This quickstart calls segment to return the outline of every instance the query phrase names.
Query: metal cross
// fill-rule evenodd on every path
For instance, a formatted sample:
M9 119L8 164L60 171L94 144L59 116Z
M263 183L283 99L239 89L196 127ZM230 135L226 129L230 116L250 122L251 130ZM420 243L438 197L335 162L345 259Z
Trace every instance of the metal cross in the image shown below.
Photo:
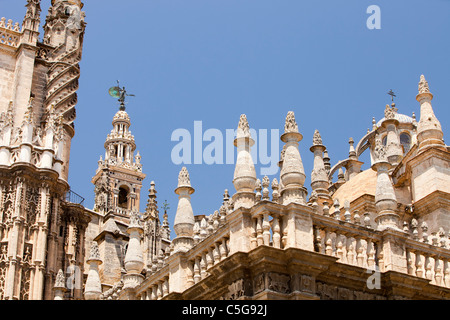
M162 206L164 210L165 213L167 213L167 210L170 209L169 204L168 205L167 200L165 200Z
M394 97L396 97L395 93L391 90L393 89L390 89L390 90L387 94L391 96L392 100L393 101L394 101Z

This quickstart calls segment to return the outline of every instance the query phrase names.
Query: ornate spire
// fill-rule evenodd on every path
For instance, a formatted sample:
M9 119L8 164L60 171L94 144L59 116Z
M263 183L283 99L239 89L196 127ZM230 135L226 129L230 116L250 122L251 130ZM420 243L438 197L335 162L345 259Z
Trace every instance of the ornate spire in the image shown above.
M285 133L293 133L291 132L297 133L299 132L297 123L295 119L295 116L293 111L289 111L286 118L285 125Z
M240 207L244 207L248 208L253 206L255 199L254 191L256 182L256 173L253 160L250 151L251 147L254 143L254 141L251 137L250 130L246 115L244 113L240 118L237 130L236 139L234 140L234 144L237 148L237 158L233 182L237 193L233 195L234 207L236 209Z
M428 83L423 75L421 75L419 85L419 92L415 99L420 103L420 120L417 127L417 140L419 144L419 152L421 152L427 148L432 147L437 147L443 149L445 148L445 144L443 141L443 133L440 122L435 115L431 103L433 96L429 89Z
M245 114L242 114L239 121L237 131L237 138L243 138L241 137L251 138L250 131L249 122L248 124L247 118Z
M382 143L380 137L376 135L375 146L373 153L374 162L372 166L372 169L377 172L377 179L375 197L375 202L377 213L378 214L376 220L379 230L383 230L389 228L398 230L398 223L399 217L396 212L397 208L397 201L393 185L389 174L389 170L392 165L388 162L385 148Z
M190 180L189 173L186 167L183 167L180 172L178 178L178 188L181 187L189 187L190 189L191 185Z
M329 186L329 181L323 158L323 154L326 150L325 146L322 143L322 139L318 130L315 130L313 138L313 144L309 151L314 152L314 167L311 174L311 186L313 190L319 198L330 199L328 188Z
M313 136L313 145L322 145L322 139L320 134L318 130L316 129Z
M193 244L194 226L195 222L194 215L190 199L190 195L196 191L191 186L189 174L186 167L183 167L180 172L178 178L178 186L175 190L175 193L179 196L179 200L174 223L174 230L177 237L174 241L175 251L183 251L189 249Z
M428 93L430 93L428 82L426 80L424 75L421 75L420 78L419 84L418 86L419 94Z
M24 118L23 122L29 124L33 124L34 118L33 108L33 104L34 98L32 97L31 96L29 102L26 112L25 110Z
M28 39L26 40L36 41L39 33L40 20L41 6L40 7L41 0L27 0L27 4L26 5L27 9L26 14L23 21L23 30L26 31L30 31L34 34Z
M281 136L281 140L286 143L286 147L280 175L281 181L283 188L281 192L282 202L285 206L286 205L292 202L304 204L306 203L306 188L303 187L306 177L305 175L302 161L298 147L298 142L302 140L302 136L298 131L298 126L295 120L294 112L289 111L286 118L285 125L285 133Z
M157 217L159 212L158 211L157 201L156 198L157 198L156 194L157 192L155 188L155 182L151 180L151 185L149 191L147 204L145 212L145 218L152 217Z

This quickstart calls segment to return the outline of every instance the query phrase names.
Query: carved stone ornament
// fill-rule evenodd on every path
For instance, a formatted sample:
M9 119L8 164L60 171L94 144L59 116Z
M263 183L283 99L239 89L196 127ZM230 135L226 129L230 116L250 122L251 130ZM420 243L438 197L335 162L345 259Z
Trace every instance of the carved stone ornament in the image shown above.
M64 273L62 269L60 269L57 274L55 281L55 283L54 287L57 288L65 288L65 277Z
M296 122L294 113L293 111L289 111L286 118L285 125L285 133L289 133L293 132L298 133L298 126Z
M428 93L430 93L429 87L428 83L425 78L424 75L421 75L419 85L419 94Z
M313 138L313 145L322 145L322 139L320 134L318 130L315 130Z
M376 161L387 161L386 153L386 149L382 142L381 137L377 136L375 140L375 145L373 153L375 162Z
M267 277L268 281L268 289L274 291L282 293L289 293L290 291L290 277L287 275L275 273L268 273Z
M191 187L190 179L189 174L186 167L183 167L179 174L178 179L178 187Z
M98 243L95 241L93 241L91 245L90 253L88 261L89 260L100 260L100 256Z
M386 105L384 113L385 117L385 119L395 119L398 110L395 106L395 104L392 104L392 106Z

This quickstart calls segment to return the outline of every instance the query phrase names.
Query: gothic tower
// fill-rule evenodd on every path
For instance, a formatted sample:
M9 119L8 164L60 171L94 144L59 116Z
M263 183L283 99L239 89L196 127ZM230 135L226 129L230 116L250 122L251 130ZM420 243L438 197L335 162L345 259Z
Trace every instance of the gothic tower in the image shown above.
M138 151L135 156L136 145L134 137L129 129L131 124L129 115L122 106L121 108L115 115L112 122L113 128L110 134L108 134L104 145L105 149L104 160L102 156L98 163L98 169L92 181L96 189L96 197L94 210L104 213L113 212L115 216L119 217L127 222L132 211L139 211L140 203L140 191L142 187L142 182L146 176L142 171L141 157Z
M5 36L0 43L1 54L0 78L9 80L1 82L0 110L0 299L27 300L53 299L55 279L60 270L78 272L82 268L84 257L84 233L90 218L81 205L66 200L71 193L67 180L71 140L75 132L73 126L78 85L79 69L85 24L81 1L52 1L44 28L44 42L39 41L41 0L27 0L25 16L22 25L2 18L0 22L0 33ZM67 298L80 298L82 294L80 280L65 293Z
M98 244L100 258L102 262L97 268L103 290L112 290L113 285L125 274L130 270L126 258L130 248L130 240L133 244L133 250L137 250L137 238L141 239L143 270L151 270L155 268L158 262L165 253L170 245L170 233L165 205L164 220L161 224L157 202L155 183L151 181L149 190L147 205L144 212L140 212L141 189L146 175L142 171L141 157L138 151L135 155L136 147L135 139L130 130L131 121L125 107L126 88L116 87L120 108L113 118L111 131L108 135L104 144L105 152L100 158L95 176L91 180L95 187L95 201L92 219L88 227L85 247L90 247L96 243ZM136 229L131 226L133 221L139 228L139 236L135 233L128 231ZM89 259L85 265L85 270L93 268Z

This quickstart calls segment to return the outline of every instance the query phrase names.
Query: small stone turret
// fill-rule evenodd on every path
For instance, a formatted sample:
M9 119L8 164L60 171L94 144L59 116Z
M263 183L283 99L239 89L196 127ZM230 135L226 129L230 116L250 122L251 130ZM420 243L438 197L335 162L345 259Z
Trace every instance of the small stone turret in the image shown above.
M189 173L186 167L183 167L178 176L178 185L174 192L179 196L179 199L174 224L174 230L176 234L176 237L173 241L175 251L182 251L188 249L193 246L194 224L195 224L194 215L190 200L190 195L194 193L195 189L191 187Z
M419 145L419 152L421 152L427 148L432 147L436 147L445 150L445 144L443 141L443 132L439 121L434 114L431 102L433 95L430 91L428 83L423 75L421 75L419 85L419 92L415 99L420 103L420 118L417 129L417 138Z
M375 221L378 223L378 230L383 230L387 228L398 230L399 215L396 213L397 207L397 200L391 179L389 175L389 169L392 167L387 158L386 149L382 143L381 138L377 135L375 142L375 146L373 153L374 162L372 166L372 169L377 172L377 177L375 199L375 203L377 214Z
M313 170L311 174L311 184L312 190L316 192L319 198L330 199L328 188L329 186L329 181L327 172L325 166L324 162L323 155L326 149L322 143L322 139L318 130L316 130L313 137L313 144L310 150L314 155L314 166Z
M237 158L233 182L237 193L233 195L234 207L236 209L240 207L251 208L255 202L255 196L254 192L256 185L256 173L254 163L250 151L251 147L254 143L250 133L250 128L245 114L241 115L237 130L236 139L234 140L234 144L237 148Z
M304 187L305 178L306 178L302 161L298 147L298 143L302 140L303 136L299 133L297 124L295 118L294 112L289 111L286 118L284 134L280 138L286 145L280 176L283 187L281 194L283 204L286 205L292 202L303 204L305 204L307 191Z

